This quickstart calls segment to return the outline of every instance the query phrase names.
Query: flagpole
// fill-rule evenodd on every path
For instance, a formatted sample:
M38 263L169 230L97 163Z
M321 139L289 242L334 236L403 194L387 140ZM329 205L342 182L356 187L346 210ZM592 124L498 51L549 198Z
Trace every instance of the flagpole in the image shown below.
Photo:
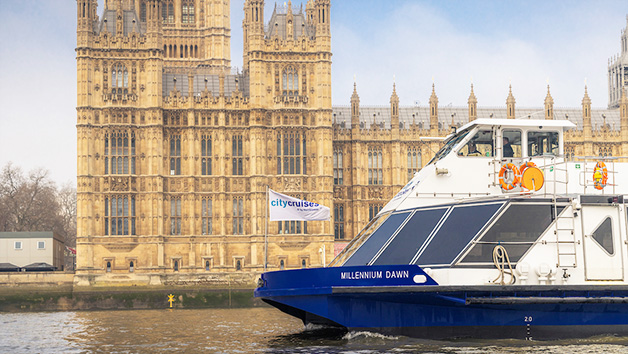
M266 193L265 214L265 235L264 239L265 245L264 265L264 269L266 272L267 268L268 254L268 216L269 194L269 187L270 186L266 185Z

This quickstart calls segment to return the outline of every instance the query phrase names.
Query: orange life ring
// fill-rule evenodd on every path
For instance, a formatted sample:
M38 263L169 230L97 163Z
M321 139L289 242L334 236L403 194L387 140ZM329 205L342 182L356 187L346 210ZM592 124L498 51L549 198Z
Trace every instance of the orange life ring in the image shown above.
M499 182L502 189L507 190L511 190L519 184L520 180L520 173L516 165L512 163L507 163L502 166L499 175ZM513 175L513 180L510 184L504 178L507 170L512 171Z
M608 173L607 168L604 162L598 161L594 169L593 177L594 183L594 187L599 190L601 190L607 185L608 179Z
M530 161L524 163L519 167L519 171L521 175L522 177L523 175L523 173L526 168L532 167L536 167L536 164Z

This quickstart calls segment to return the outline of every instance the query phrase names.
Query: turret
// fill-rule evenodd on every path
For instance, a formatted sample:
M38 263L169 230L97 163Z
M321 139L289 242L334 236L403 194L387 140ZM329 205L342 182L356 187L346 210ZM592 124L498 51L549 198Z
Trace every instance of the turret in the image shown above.
M592 127L591 118L591 100L588 95L587 88L586 84L585 87L585 91L584 96L582 100L582 108L583 126L585 130L585 134L587 130L587 128L590 132Z
M468 111L469 121L473 121L473 120L477 119L477 99L474 93L473 86L473 84L471 84L471 90L470 95L468 101Z
M317 37L327 35L325 36L330 36L330 0L315 0L315 8L317 21L316 22L316 31Z
M150 39L154 37L161 32L162 22L161 15L162 11L161 10L162 2L159 0L147 0L146 11L147 29L147 33Z
M512 93L512 87L513 86L509 85L509 94L506 101L507 109L507 118L510 119L515 119L515 99Z
M545 118L546 120L550 120L554 118L554 113L553 108L554 102L552 97L550 93L550 88L548 83L547 90L547 94L544 103L544 110Z
M432 93L429 101L430 103L430 127L431 135L435 136L438 135L439 126L438 125L438 99L435 93L435 86L433 83L432 88Z
M314 2L314 0L308 0L306 6L306 21L308 25L315 25L316 23L316 18L315 14L316 12Z
M399 98L396 92L396 84L393 84L393 91L391 95L390 101L391 115L391 127L393 131L399 129Z
M357 92L357 85L354 80L354 89L353 93L351 97L351 126L353 135L359 134L360 130L360 114L359 109L360 101L359 96Z
M77 0L77 47L83 47L88 45L90 37L94 32L94 27L97 21L97 0Z
M259 42L263 40L264 36L264 0L247 0L244 5L243 34L243 66L245 71L249 69L249 58L252 42Z

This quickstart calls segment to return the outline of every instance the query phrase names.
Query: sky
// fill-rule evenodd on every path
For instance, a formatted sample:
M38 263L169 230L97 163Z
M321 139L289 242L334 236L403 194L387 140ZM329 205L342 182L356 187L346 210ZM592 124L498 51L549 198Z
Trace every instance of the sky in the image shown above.
M441 105L466 106L471 83L480 106L504 107L510 84L518 107L542 107L549 83L556 107L580 107L586 83L593 107L606 107L608 100L607 60L620 53L620 36L627 23L628 4L627 0L571 1L533 0L529 1L499 0L474 1L450 0L332 0L332 100L334 106L349 105L355 77L361 105L388 105L394 82L402 105L428 105L433 83ZM76 181L76 0L0 0L0 169L10 162L27 172L35 168L47 168L53 180L59 184ZM231 0L231 57L233 66L242 67L242 36L243 0ZM270 18L275 2L266 1L265 20ZM295 0L292 7L298 7L302 1ZM102 0L97 13L102 14Z

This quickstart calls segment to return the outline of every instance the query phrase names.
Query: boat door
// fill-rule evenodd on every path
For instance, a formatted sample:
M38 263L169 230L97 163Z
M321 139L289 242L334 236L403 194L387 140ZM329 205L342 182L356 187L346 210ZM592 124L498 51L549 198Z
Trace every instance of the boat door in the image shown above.
M623 280L623 259L621 243L619 207L615 205L588 205L582 207L582 221L584 237L583 237L585 273L585 280Z

